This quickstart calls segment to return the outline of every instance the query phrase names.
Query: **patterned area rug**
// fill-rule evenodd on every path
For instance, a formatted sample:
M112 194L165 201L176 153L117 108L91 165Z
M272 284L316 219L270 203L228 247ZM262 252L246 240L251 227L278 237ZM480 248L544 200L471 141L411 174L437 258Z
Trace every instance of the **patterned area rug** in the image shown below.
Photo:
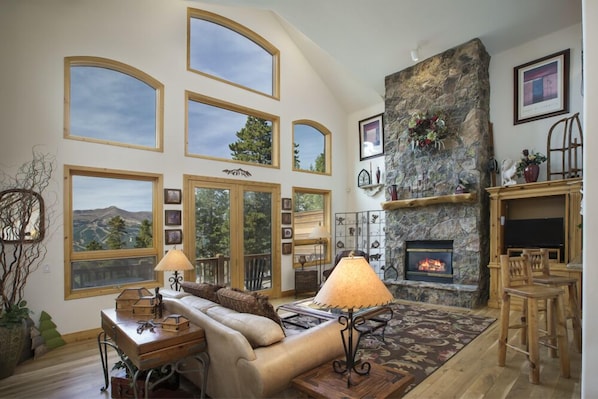
M395 303L391 305L394 315L384 330L384 340L378 330L373 334L365 334L361 339L358 357L364 360L400 369L414 375L414 383L408 388L407 392L417 385L441 366L491 325L497 319L471 315L466 310L462 312L445 310L426 305ZM303 321L311 325L318 322L305 317Z

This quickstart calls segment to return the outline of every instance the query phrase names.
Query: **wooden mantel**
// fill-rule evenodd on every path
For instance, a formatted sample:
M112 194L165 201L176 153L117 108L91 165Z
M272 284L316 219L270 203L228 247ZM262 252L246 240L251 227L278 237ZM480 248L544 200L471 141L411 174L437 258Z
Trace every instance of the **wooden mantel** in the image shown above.
M408 208L423 207L431 205L447 203L468 203L475 202L477 198L476 192L472 193L454 194L419 198L415 198L383 202L381 205L383 210L394 210L404 208Z

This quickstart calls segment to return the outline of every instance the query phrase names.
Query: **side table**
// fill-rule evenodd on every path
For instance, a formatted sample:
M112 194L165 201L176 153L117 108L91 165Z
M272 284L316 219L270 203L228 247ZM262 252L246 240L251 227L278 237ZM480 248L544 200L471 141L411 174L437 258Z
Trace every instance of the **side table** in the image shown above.
M144 321L139 321L139 316L127 311L117 311L113 309L101 310L102 331L98 336L98 343L104 376L104 386L101 391L107 390L109 383L109 371L107 361L107 347L109 346L115 349L133 376L133 386L136 399L138 395L136 382L141 372L149 369L145 381L145 397L147 398L149 391L161 382L166 380L176 372L183 373L197 370L181 369L186 357L192 356L197 359L200 364L203 377L201 389L201 398L205 397L210 359L206 350L207 346L203 329L190 323L189 328L178 331L163 330L159 325L146 330L143 325ZM151 383L150 378L155 367L165 367L169 374Z
M301 293L316 293L318 290L318 270L295 270L295 296Z
M370 375L362 376L352 374L352 385L347 388L347 374L341 374L334 372L331 361L324 364L293 379L291 384L308 397L320 399L349 398L401 398L406 389L415 379L412 375L393 368L371 363Z

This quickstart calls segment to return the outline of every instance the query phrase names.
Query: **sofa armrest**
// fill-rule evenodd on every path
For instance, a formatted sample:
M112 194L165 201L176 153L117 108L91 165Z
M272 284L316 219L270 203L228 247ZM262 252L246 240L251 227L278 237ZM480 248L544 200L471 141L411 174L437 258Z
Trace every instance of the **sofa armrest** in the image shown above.
M208 375L207 395L211 397L243 397L242 392L236 392L244 385L240 379L237 364L242 360L248 362L255 361L256 357L253 349L247 340L241 333L218 322L197 309L195 309L176 299L164 298L165 309L171 312L181 314L189 318L190 322L199 326L204 329L207 343L207 348L210 359L210 364ZM188 378L199 385L201 375L188 374ZM194 362L191 357L188 362Z
M322 364L333 360L341 356L344 352L340 334L341 325L335 320L331 320L309 329L299 334L286 337L279 343L266 347L255 348L256 359L252 361L245 359L239 359L238 367L240 376L244 379L242 383L252 391L250 397L269 397L275 395L286 388L293 378Z

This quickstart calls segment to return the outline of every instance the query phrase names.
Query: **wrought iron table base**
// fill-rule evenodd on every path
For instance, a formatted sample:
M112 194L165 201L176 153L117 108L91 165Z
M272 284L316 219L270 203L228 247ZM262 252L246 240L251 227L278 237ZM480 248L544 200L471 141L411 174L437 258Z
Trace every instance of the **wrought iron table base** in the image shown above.
M205 393L207 385L207 379L210 361L208 353L204 351L193 356L200 364L202 368L196 369L180 369L185 363L185 359L180 359L174 362L167 363L159 367L163 373L168 373L156 381L150 382L151 377L155 370L149 369L145 381L145 398L147 399L150 391L159 384L169 379L176 372L180 374L201 371L203 376L201 390L201 399L205 399ZM138 398L137 385L136 383L140 373L144 371L139 369L133 364L125 353L120 350L116 344L109 339L104 331L98 333L98 344L101 360L104 377L104 385L101 389L102 392L106 391L110 385L109 376L107 346L112 347L117 353L127 368L130 375L133 375L133 385L134 395L136 399Z

